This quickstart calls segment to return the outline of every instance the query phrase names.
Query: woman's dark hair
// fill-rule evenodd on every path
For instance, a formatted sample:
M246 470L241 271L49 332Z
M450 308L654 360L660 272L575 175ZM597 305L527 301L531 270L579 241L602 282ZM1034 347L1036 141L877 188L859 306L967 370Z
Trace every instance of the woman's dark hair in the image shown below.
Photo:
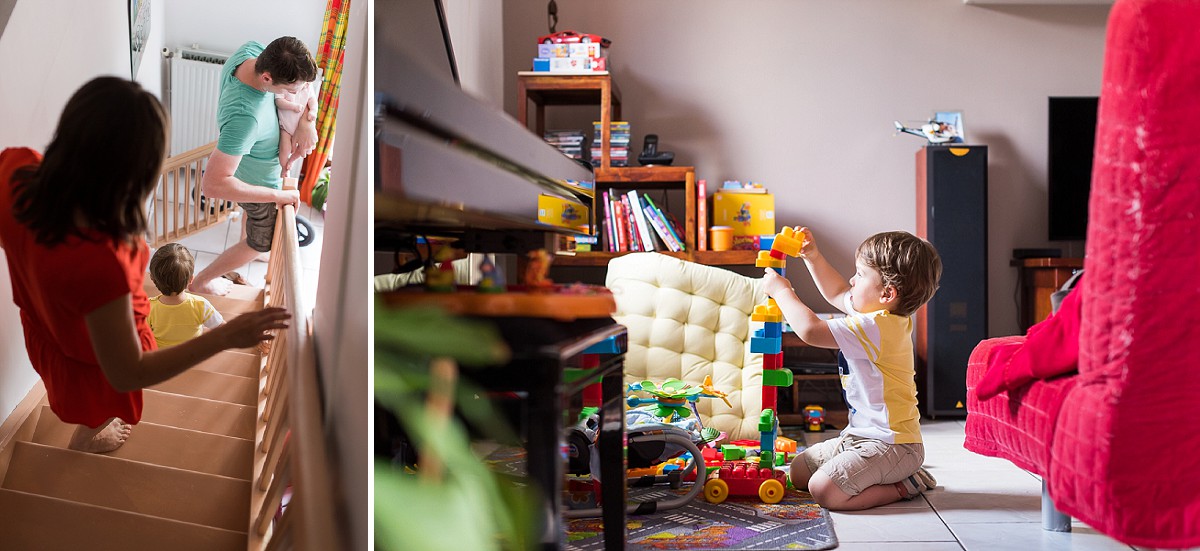
M94 237L93 231L116 241L127 241L147 230L145 201L159 178L166 150L169 118L159 101L135 82L115 77L97 77L78 89L66 104L51 142L40 165L18 171L14 176L14 217L34 233L39 244L53 247L71 236Z
M303 42L294 37L287 36L274 39L255 60L255 71L259 74L269 72L275 84L285 85L294 83L298 81L311 82L315 80L317 75L317 66L310 52Z

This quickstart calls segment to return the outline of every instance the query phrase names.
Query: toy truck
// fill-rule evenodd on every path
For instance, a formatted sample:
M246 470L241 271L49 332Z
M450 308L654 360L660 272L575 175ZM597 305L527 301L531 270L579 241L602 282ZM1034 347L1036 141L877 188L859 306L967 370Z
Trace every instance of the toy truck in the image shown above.
M786 476L784 472L768 468L759 468L756 461L737 461L735 462L726 462L722 468L711 476L704 486L704 494L707 501L716 504L721 503L729 496L757 496L763 503L774 504L782 500L786 485Z

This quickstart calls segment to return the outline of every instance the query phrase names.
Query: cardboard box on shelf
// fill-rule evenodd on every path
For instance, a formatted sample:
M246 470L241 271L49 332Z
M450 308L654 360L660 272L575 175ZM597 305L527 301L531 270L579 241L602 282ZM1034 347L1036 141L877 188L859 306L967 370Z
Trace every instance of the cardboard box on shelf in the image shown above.
M545 224L569 228L576 228L582 223L586 223L590 220L588 207L575 201L551 195L543 194L538 197L538 221Z
M713 194L712 225L731 226L735 237L735 249L737 242L736 236L753 236L776 233L773 193L740 193L727 190L718 190Z

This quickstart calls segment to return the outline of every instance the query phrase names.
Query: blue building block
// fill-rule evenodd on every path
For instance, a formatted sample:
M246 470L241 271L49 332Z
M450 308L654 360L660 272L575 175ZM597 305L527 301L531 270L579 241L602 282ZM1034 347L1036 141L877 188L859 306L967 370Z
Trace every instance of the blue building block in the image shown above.
M612 354L625 353L627 350L627 335L616 335L594 344L584 350L583 354Z
M782 350L781 345L781 338L755 337L751 337L751 353L762 353L771 354L780 352Z
M762 334L756 332L756 336L771 338L781 338L782 334L782 323L776 322L764 322L763 328L760 330Z

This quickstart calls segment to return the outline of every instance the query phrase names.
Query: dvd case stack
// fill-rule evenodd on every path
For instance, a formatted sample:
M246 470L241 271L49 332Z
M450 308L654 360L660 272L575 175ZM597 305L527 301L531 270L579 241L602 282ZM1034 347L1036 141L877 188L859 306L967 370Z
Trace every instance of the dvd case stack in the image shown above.
M629 165L630 123L625 121L611 121L610 126L610 135L611 139L610 152L610 166L617 167L625 167ZM600 121L594 121L594 138L590 149L591 157L592 166L600 166L601 160L602 134Z
M585 134L582 130L550 130L545 132L543 137L545 142L553 146L569 158L579 160L583 160L583 150Z

